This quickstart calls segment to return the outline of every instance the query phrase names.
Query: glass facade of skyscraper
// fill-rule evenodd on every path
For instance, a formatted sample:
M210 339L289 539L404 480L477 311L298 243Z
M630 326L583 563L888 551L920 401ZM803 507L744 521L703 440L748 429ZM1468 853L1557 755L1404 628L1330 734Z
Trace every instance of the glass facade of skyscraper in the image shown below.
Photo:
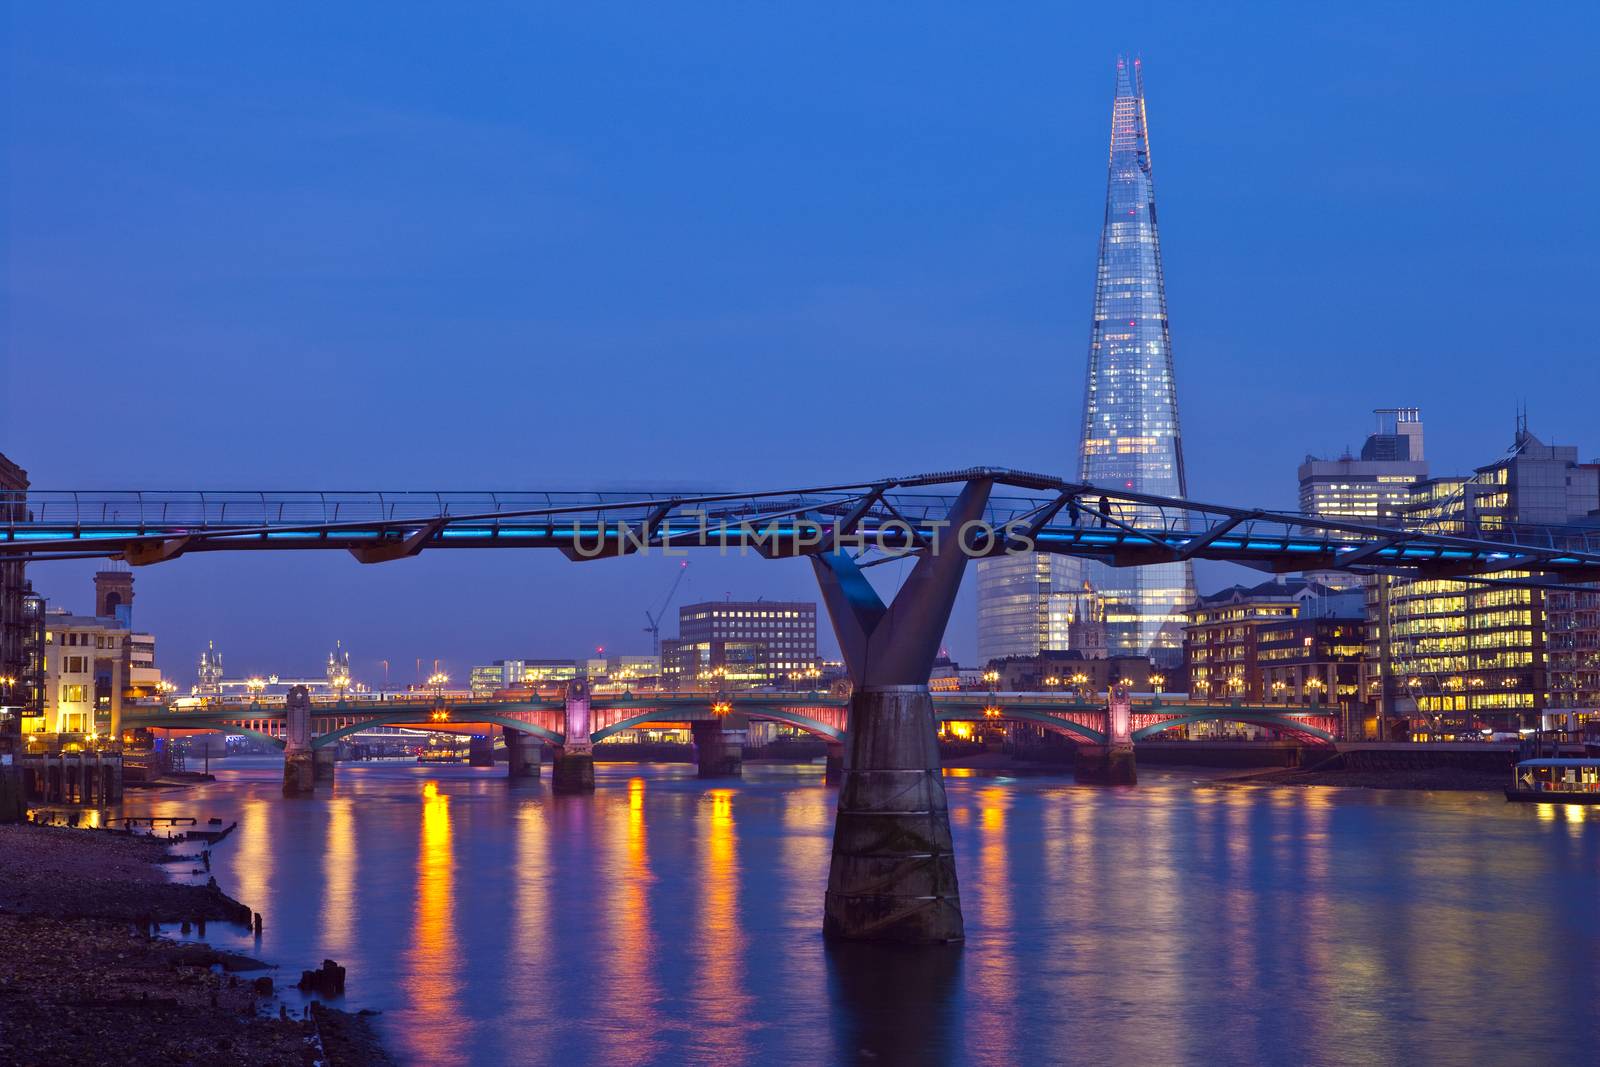
M1140 64L1136 59L1118 59L1110 150L1107 201L1100 249L1081 438L1080 479L1114 494L1121 489L1171 496L1187 495ZM1117 569L1096 565L1090 579L1105 601L1107 639L1111 654L1148 654L1170 658L1180 650L1185 608L1195 599L1192 567L1186 562ZM1135 523L1144 517L1134 506L1118 506L1116 517Z
M1065 651L1071 647L1072 628L1090 610L1082 587L1087 564L1076 558L1058 555L1026 553L981 560L977 566L979 603L978 658L980 665L1008 657L1029 657L1046 650Z

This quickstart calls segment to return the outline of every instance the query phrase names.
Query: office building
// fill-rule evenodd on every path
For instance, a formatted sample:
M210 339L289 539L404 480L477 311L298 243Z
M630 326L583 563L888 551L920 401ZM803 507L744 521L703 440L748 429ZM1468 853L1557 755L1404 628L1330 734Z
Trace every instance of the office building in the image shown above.
M679 688L699 685L762 686L810 683L820 676L817 646L815 602L754 601L700 602L679 608L679 637L662 642L661 676L666 683Z
M1549 590L1546 594L1546 640L1548 699L1544 725L1555 728L1577 728L1600 723L1600 587L1587 589Z
M483 697L503 689L537 688L543 685L554 685L575 679L582 673L578 661L571 659L543 659L522 658L498 660L490 664L471 667L469 677L469 687L473 695Z
M978 659L981 664L1008 657L1031 656L1044 651L1082 650L1086 655L1106 655L1104 604L1085 580L1086 563L1068 556L1028 553L1000 557L978 563Z
M1315 700L1354 706L1360 698L1360 672L1364 646L1364 598L1360 591L1343 591L1301 578L1283 578L1253 586L1236 585L1198 598L1186 612L1189 621L1184 633L1184 663L1191 699L1236 699L1254 703L1309 703Z
M1411 502L1411 487L1427 478L1428 470L1423 451L1423 433L1419 408L1390 408L1375 411L1380 426L1365 442L1358 457L1346 453L1336 459L1321 459L1308 455L1298 470L1300 511L1305 514L1363 523L1398 524Z
M1537 725L1554 692L1550 673L1546 592L1539 588L1506 583L1528 578L1527 572L1507 570L1477 581L1376 579L1368 584L1368 697L1381 707L1388 732L1401 720L1409 721L1412 732L1507 731ZM1407 527L1431 532L1493 538L1523 528L1592 524L1600 510L1600 463L1580 463L1576 446L1547 445L1530 432L1522 419L1508 455L1465 476L1431 479L1414 485L1403 521ZM1563 600L1563 620L1571 619L1575 644L1582 614L1576 606L1568 616Z
M38 710L42 694L37 657L30 657L29 634L38 628L38 610L29 608L30 590L22 562L0 560L0 752L14 747L24 713ZM20 518L25 510L25 495L29 484L26 472L0 454L0 518Z

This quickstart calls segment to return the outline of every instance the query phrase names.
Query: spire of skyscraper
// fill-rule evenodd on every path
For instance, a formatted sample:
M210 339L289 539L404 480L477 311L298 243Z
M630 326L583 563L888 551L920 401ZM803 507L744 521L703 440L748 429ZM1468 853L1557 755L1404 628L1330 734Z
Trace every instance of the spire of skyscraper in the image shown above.
M1187 495L1140 60L1118 57L1112 117L1106 206L1100 248L1080 447L1080 479L1112 493L1120 489L1179 497ZM1096 567L1095 585L1106 599L1107 639L1113 654L1158 654L1181 643L1182 609L1194 599L1192 567L1186 562L1119 569ZM1131 523L1144 516L1129 506L1116 516Z

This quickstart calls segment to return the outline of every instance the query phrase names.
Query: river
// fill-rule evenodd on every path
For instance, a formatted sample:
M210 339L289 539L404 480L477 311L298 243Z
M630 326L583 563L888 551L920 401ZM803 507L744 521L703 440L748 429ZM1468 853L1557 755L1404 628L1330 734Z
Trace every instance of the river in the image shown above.
M314 799L282 799L278 761L244 757L213 763L217 782L171 793L129 793L125 814L214 816L240 824L212 858L222 888L264 915L263 937L211 927L210 941L281 964L280 986L328 956L350 969L346 1008L375 1008L380 1032L398 1057L413 1064L588 1063L1236 1063L1401 1064L1590 1063L1600 1039L1600 810L1507 804L1498 796L1209 784L1196 773L1148 771L1136 789L1082 788L1067 777L946 773L967 937L964 946L913 950L824 943L819 930L836 792L822 785L820 768L747 765L744 781L701 783L688 765L601 765L593 797L553 797L548 781L511 783L503 769L387 763L339 764L335 787Z

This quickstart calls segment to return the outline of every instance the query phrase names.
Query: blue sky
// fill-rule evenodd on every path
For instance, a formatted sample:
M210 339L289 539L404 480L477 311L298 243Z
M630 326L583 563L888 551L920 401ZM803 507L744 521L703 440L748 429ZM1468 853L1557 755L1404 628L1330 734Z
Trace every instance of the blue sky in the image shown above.
M1361 443L1375 406L1420 404L1436 471L1486 463L1509 443L1515 403L1527 401L1535 431L1600 456L1594 323L1597 15L1591 6L1199 5L472 5L460 10L354 3L294 8L188 4L8 5L5 27L5 262L0 445L45 487L452 488L797 484L986 463L1069 473L1073 469L1116 51L1143 56L1190 490L1199 499L1288 506L1302 456ZM199 644L215 638L234 669L308 669L342 636L359 666L441 657L454 668L503 656L648 650L643 617L672 579L667 560L573 566L555 558L486 552L362 568L343 558L199 558L139 572L139 623L158 632L166 671L188 683ZM691 566L690 596L815 596L805 564L703 561ZM58 604L87 606L86 566L38 567L35 580ZM970 591L948 635L958 657L974 650Z

